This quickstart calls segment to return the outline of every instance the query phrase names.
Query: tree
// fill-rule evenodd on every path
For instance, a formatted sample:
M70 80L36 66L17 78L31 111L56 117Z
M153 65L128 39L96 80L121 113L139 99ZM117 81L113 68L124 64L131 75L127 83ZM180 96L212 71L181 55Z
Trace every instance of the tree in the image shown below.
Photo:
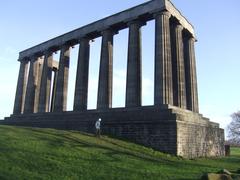
M240 111L236 112L231 115L232 120L230 124L228 126L228 137L229 137L231 142L238 145L240 144Z

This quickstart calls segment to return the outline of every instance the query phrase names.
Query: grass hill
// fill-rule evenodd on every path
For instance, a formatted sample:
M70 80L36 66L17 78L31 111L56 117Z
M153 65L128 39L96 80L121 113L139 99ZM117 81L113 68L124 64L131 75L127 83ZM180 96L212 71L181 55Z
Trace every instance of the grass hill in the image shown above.
M225 168L231 171L236 171L240 166L240 149L236 148L232 148L232 156L228 157L219 158L188 160L164 154L142 146L104 136L99 139L90 134L82 133L74 131L64 131L49 129L25 128L6 126L0 126L0 179L28 179L55 179L60 180L64 179L69 180L74 179L104 179L108 180L113 179L182 179L199 179L204 172L216 172L221 169Z

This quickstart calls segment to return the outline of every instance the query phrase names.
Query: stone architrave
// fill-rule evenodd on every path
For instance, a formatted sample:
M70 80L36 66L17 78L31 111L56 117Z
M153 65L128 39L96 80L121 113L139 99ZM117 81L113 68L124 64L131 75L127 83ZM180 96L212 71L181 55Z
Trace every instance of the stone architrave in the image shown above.
M128 51L127 74L126 95L126 100L125 105L127 108L130 107L137 107L141 106L142 100L142 56L141 33L141 28L144 24L144 23L138 20L133 21L128 23L129 29Z
M52 52L48 51L47 51L44 56L43 68L42 73L41 83L39 99L39 105L38 112L49 112L50 94L51 88L52 70L52 66L53 56Z
M197 113L199 112L198 99L197 80L196 70L195 53L194 46L195 40L196 39L191 36L192 35L186 34L184 38L184 53L185 69L186 87L187 108L188 109Z
M66 111L67 107L67 94L68 88L69 70L70 52L70 48L68 45L64 45L61 49L60 59L59 64L59 68L58 73L56 69L54 72L56 81L56 89L52 91L55 92L55 96L54 94L52 99L53 109L54 112L61 112Z
M178 107L186 109L186 95L185 76L184 58L183 49L183 35L182 37L183 31L183 26L179 24L175 23L174 22L171 26L171 41L172 47L171 45L172 51L172 62L173 82L173 104Z
M100 66L99 73L98 92L97 105L97 109L107 109L112 107L112 89L113 69L113 36L114 34L112 30L111 29L107 29L102 32L102 40L101 53Z
M84 38L80 39L80 44L78 58L78 62L76 80L75 90L74 105L74 111L82 111L87 110L88 89L88 85L89 67L89 60L90 48L89 39L87 38Z
M16 93L15 99L14 106L13 114L19 114L23 113L24 105L25 96L27 83L27 77L28 71L29 61L25 59L21 60L20 61L20 68L18 78Z
M171 15L168 11L164 11L156 14L155 15L155 76L154 97L154 105L161 105L166 104L173 105L173 96L172 75L172 64L171 53L170 32L170 25L169 20Z
M32 56L30 59L30 67L28 77L27 87L26 92L25 101L24 110L24 114L29 114L34 113L35 102L35 98L36 80L37 58L36 56Z

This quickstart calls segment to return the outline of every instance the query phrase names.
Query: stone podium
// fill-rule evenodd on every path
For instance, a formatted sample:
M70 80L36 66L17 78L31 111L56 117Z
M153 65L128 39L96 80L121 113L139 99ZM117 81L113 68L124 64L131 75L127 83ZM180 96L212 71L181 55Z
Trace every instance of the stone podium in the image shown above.
M189 158L208 156L224 156L224 130L219 128L219 124L210 121L199 113L195 55L194 46L196 39L193 27L181 13L174 6L169 0L152 0L77 29L33 47L20 52L19 57L20 67L13 113L10 117L5 118L2 124L71 130L78 130L93 133L95 121L100 117L102 118L102 128L103 133L126 139L155 149L164 152ZM155 20L155 61L154 84L154 106L142 106L142 95L141 28L150 20ZM127 28L129 32L125 107L119 108L112 108L113 53L113 40L119 31ZM89 41L98 37L102 37L97 103L97 110L87 110L90 45ZM70 54L71 47L80 43L79 49L78 62L76 77L75 92L73 107L73 111L66 111ZM61 51L59 63L53 60L53 52Z

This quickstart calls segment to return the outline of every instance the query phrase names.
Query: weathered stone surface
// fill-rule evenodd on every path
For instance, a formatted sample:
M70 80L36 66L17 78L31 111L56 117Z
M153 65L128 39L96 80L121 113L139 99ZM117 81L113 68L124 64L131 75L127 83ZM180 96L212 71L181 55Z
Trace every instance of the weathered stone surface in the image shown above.
M36 71L35 86L36 84L35 92L34 107L34 113L37 113L38 112L39 100L40 91L41 83L42 72L43 66L43 60L41 57L37 59L36 66Z
M183 26L179 24L175 23L172 23L171 26L171 40L172 60L172 66L173 86L173 105L177 106L181 108L186 109L186 94L185 75L184 59L183 48L183 39L182 35L183 31Z
M26 93L25 99L24 112L25 113L30 114L34 112L35 102L35 98L36 82L37 66L37 58L34 56L32 56L30 62L30 66L28 78Z
M45 54L44 58L42 74L41 83L39 98L39 103L38 112L49 112L50 108L49 106L50 104L50 93L51 89L52 73L52 68L53 56L52 52L48 51Z
M29 62L26 60L22 60L20 65L20 69L19 71L17 87L16 92L14 106L13 114L21 114L23 112L24 108L25 94L26 94L27 78Z
M87 110L88 89L88 85L89 67L89 56L90 50L89 39L87 38L82 38L80 41L80 45L79 49L78 60L77 72L75 88L74 105L74 111L80 111Z
M202 180L232 180L232 177L230 175L222 174L209 173L204 175L203 175L201 179Z
M123 108L110 109L103 111L94 110L90 111L80 112L47 113L39 114L22 115L18 116L14 115L9 118L7 118L0 124L6 124L22 126L27 126L47 128L53 128L71 130L78 130L91 133L95 132L94 124L98 118L102 118L102 130L103 134L113 135L120 138L124 138L129 140L155 149L164 152L185 157L187 158L213 156L224 156L224 134L222 129L219 129L219 125L208 121L200 115L187 110L183 110L179 108L164 106L158 107L150 106L148 107L131 108L127 109Z
M218 174L224 174L231 175L232 173L226 169L223 169L219 171Z
M170 24L169 19L171 15L169 12L165 11L164 12L158 13L155 16L155 26L156 31L155 32L155 74L154 99L154 103L155 105L159 105L166 104L173 105L173 94L172 73L172 61L171 52L170 31Z
M59 68L57 76L55 76L56 78L56 89L55 100L51 103L55 105L54 106L53 111L57 112L66 111L67 105L67 100L68 82L69 70L70 52L70 47L67 45L66 45L62 47L60 57Z
M102 32L102 42L101 51L100 66L99 73L98 90L97 105L97 109L107 109L112 107L112 91L113 71L113 37L114 33L112 29L107 29Z
M130 23L129 24L129 34L128 51L127 72L126 96L126 98L125 107L136 107L141 106L142 100L142 96L141 98L142 92L142 67L141 40L141 30L142 22L138 21L134 21Z
M195 39L190 35L188 34L184 36L184 49L185 71L186 77L185 75L186 83L186 91L187 105L187 109L191 110L198 113L199 112L198 101L197 79L196 73L196 69L195 52L194 45Z

